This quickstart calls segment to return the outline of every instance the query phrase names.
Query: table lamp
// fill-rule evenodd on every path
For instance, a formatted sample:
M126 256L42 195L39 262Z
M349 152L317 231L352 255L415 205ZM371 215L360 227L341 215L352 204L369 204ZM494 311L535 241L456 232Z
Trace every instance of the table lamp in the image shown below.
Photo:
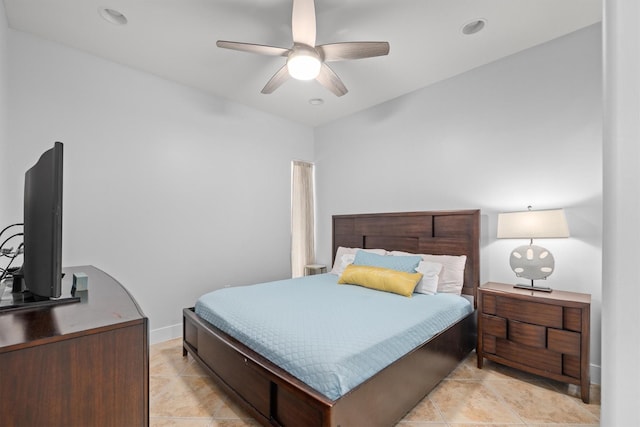
M533 238L569 238L569 229L563 209L543 210L533 211L530 205L527 211L500 213L498 217L497 238L530 239L529 245L520 246L511 251L510 260L510 265L516 276L531 280L530 284L518 284L513 287L537 291L552 292L550 287L534 286L534 280L545 279L553 273L555 264L553 256L547 249L533 244Z

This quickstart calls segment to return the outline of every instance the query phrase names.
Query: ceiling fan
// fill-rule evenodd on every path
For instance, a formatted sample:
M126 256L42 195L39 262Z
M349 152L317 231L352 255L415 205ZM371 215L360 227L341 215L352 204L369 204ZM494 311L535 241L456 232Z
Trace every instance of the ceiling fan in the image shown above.
M325 62L366 58L387 55L389 51L389 42L344 42L327 44L316 46L316 21L314 0L293 0L292 17L292 25L293 45L290 49L278 47L248 43L217 40L217 47L271 56L282 56L287 58L285 65L277 71L260 92L264 94L270 94L291 77L300 80L316 80L337 96L341 96L349 92L337 75Z

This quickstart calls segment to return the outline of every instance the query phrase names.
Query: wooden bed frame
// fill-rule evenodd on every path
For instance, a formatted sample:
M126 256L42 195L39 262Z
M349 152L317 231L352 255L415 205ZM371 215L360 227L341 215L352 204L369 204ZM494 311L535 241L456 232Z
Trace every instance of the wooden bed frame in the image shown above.
M391 426L401 419L465 358L476 345L476 311L469 315L390 365L337 400L331 400L313 389L238 341L202 319L189 307L183 310L183 355L190 354L226 392L263 425L307 427ZM457 255L467 255L463 293L475 297L479 281L479 210L343 215L333 216L333 257L338 247L380 248L418 253Z

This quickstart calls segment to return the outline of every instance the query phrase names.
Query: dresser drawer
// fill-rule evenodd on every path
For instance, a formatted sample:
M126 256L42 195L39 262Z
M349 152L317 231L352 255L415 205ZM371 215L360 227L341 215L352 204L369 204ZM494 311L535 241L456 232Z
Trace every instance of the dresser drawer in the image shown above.
M496 316L542 326L552 327L562 329L563 325L563 308L559 306L521 300L505 297L496 297Z

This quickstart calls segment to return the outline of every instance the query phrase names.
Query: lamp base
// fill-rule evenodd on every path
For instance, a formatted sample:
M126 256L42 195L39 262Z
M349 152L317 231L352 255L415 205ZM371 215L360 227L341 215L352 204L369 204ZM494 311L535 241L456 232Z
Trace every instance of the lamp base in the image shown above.
M544 292L551 293L552 289L549 287L538 286L534 286L533 283L529 285L525 284L518 284L514 285L514 288L529 290L534 291Z

